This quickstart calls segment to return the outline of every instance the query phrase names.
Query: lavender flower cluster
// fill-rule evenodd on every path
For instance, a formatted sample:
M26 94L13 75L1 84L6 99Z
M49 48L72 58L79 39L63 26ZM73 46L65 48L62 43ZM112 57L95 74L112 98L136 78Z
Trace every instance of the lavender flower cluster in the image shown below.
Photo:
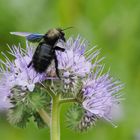
M14 46L11 48L9 53L14 56L14 60L12 61L3 53L5 60L1 60L1 65L0 72L1 76L0 81L0 109L8 109L12 107L11 101L10 101L9 97L12 93L11 92L12 88L19 86L22 88L22 91L28 91L32 94L37 84L45 82L47 83L48 80L53 79L55 88L55 81L60 80L61 88L63 88L63 91L72 96L76 98L80 95L82 98L80 101L81 106L85 111L86 118L98 118L102 118L108 121L112 120L111 119L111 111L114 105L119 103L121 96L120 92L123 86L120 82L115 80L111 77L109 72L103 74L103 70L104 66L101 64L102 58L100 59L98 58L100 51L95 49L95 47L88 47L88 42L84 40L83 41L79 35L76 39L72 38L69 38L66 43L66 48L65 52L61 52L57 51L58 67L61 74L61 80L57 78L56 74L52 74L51 72L55 73L55 70L53 64L49 67L47 71L41 74L37 73L32 67L28 68L27 66L30 62L32 58L33 54L35 50L35 47L28 44L26 44L26 49L24 49L20 46L18 47Z

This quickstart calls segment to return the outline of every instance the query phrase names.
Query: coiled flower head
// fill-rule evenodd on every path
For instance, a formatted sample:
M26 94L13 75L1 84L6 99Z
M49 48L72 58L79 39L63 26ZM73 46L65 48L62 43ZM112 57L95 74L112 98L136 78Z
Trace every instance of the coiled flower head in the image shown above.
M91 60L93 60L99 54L99 50L95 51L91 56L89 60L89 58L86 58L86 54L88 47L88 42L84 40L83 41L79 35L76 39L70 37L66 43L66 51L64 52L57 52L57 57L59 61L58 60L59 64L58 67L61 72L61 78L62 76L65 92L68 90L69 92L73 92L74 93L76 89L78 88L77 86L81 79L83 79L87 77L87 76L90 72L93 67ZM91 53L90 51L93 49L91 49L90 48L89 53Z
M11 93L12 88L16 87L17 86L21 87L22 90L27 91L33 92L36 83L39 83L45 80L46 76L46 74L45 73L41 74L37 73L36 72L33 68L29 68L27 67L31 60L33 55L34 51L33 47L28 46L28 43L25 50L19 46L20 47L13 46L12 50L9 46L10 51L9 54L11 54L15 59L12 61L10 61L8 57L3 53L2 53L5 57L5 61L2 60L0 61L2 65L1 66L0 71L1 75L0 86L0 94L1 98L0 100L2 100L1 103L1 108L7 108L11 106L9 102L10 102L9 99L8 99Z
M112 123L112 118L111 113L113 108L116 104L120 103L121 98L121 94L118 92L122 90L123 86L124 85L120 83L120 81L115 80L110 76L109 72L102 74L103 66L100 68L98 68L94 74L84 81L83 88L82 87L83 96L83 100L82 104L85 110L86 110L98 118L102 118Z

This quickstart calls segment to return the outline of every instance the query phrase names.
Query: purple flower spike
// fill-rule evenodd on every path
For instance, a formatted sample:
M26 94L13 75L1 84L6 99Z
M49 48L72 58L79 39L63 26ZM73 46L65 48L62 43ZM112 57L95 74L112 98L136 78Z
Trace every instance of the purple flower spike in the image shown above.
M61 72L62 76L63 81L64 79L64 84L65 88L70 88L68 89L74 90L75 89L79 78L82 79L86 77L90 72L93 67L93 64L91 63L91 59L92 61L94 57L95 59L96 57L99 53L99 51L94 51L93 53L93 50L95 47L87 51L88 45L88 44L84 39L83 41L79 35L76 39L70 38L67 41L65 45L66 45L66 50L63 52L57 52L57 56L58 62L59 62L58 67ZM90 59L86 58L86 56L87 54L91 56ZM92 56L92 60L91 58ZM96 65L95 63L94 65Z
M10 102L9 98L8 97L10 94L10 86L9 88L6 84L6 79L2 78L0 80L1 80L0 85L0 110L4 110L9 108L13 106L12 105Z
M33 55L34 49L27 44L26 50L25 50L19 46L19 47L14 46L13 49L10 49L10 54L14 56L15 58L14 62L10 62L9 60L6 60L6 64L5 62L2 63L6 65L5 77L7 80L9 85L12 87L16 85L20 86L24 89L27 89L32 92L34 90L35 84L36 83L40 82L44 80L45 75L44 73L42 74L36 73L34 69L31 67L29 68L27 67L31 60Z
M79 36L74 40L73 38L68 39L68 41L66 43L66 48L65 52L57 52L57 57L59 61L59 69L64 71L64 73L63 73L65 77L68 77L70 75L82 77L86 77L84 76L89 73L91 68L91 63L88 61L86 59L84 55L85 51L86 51L86 47L88 47L88 45L84 40L83 42Z
M120 100L121 94L117 93L123 88L123 86L119 81L115 81L111 76L110 78L109 72L105 74L101 74L102 72L101 67L101 69L97 69L97 71L93 76L88 78L84 83L83 90L83 99L84 97L83 105L84 109L88 111L95 116L97 116L97 118L102 118L112 123L111 120L112 120L111 116L111 112L114 105L118 104Z
M27 67L31 60L33 55L34 51L33 47L29 46L28 47L28 43L27 46L25 50L19 46L20 47L13 46L12 50L9 46L10 52L9 52L13 57L14 55L15 59L14 61L10 61L7 56L3 53L2 54L4 55L5 59L5 61L0 60L1 64L2 64L0 70L1 76L2 74L2 79L0 79L0 100L0 107L4 108L9 107L8 98L11 89L16 86L20 86L22 89L23 90L28 90L31 92L34 90L35 86L35 84L43 81L44 80L45 80L46 75L45 73L41 74L35 72L35 70L31 67L29 68ZM4 83L3 81L4 79Z

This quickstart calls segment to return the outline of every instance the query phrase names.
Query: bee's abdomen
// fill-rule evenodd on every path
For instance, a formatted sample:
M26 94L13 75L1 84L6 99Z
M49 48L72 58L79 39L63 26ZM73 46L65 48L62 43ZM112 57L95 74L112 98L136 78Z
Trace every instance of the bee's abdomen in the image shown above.
M34 54L33 58L32 62L33 60L33 67L36 71L37 72L41 73L46 71L46 70L51 63L51 62L53 58L54 54L52 50L52 47L50 45L44 44L42 44L38 46Z

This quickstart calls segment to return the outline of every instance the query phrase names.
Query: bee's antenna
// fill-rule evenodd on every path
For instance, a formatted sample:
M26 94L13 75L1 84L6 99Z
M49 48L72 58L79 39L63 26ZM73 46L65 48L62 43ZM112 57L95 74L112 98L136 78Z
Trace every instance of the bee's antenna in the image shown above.
M61 30L63 31L68 29L75 28L73 26L69 27L68 27L64 29Z

